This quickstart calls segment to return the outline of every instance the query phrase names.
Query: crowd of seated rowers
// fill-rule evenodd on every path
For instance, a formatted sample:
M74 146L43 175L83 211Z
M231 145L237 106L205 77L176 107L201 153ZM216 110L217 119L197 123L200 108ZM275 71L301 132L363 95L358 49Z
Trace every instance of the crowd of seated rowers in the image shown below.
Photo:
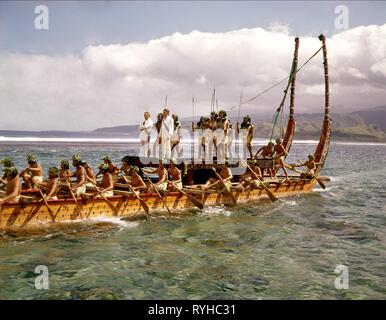
M106 197L113 196L116 184L130 184L130 189L136 192L146 192L151 193L156 191L179 190L183 187L181 170L175 165L175 160L171 159L169 163L164 165L161 161L156 169L141 169L144 174L156 174L158 178L157 182L146 185L140 170L137 166L130 166L130 157L121 158L122 164L120 168L114 164L109 156L103 156L103 162L98 167L99 171L95 175L92 168L78 155L73 155L72 159L73 171L71 171L69 161L63 158L59 167L49 167L48 172L48 179L44 180L43 175L43 170L36 156L28 154L27 159L28 166L19 173L11 158L0 160L3 166L4 175L0 180L0 184L4 185L4 191L0 191L0 205L7 201L19 201L22 189L41 189L44 200L57 200L59 190L63 189L67 190L75 197L80 197L87 193L87 189L97 191L94 197ZM257 181L264 180L266 173L257 166L258 161L254 159L247 162L245 173L241 175L239 183L234 187L245 191L258 186ZM202 190L215 189L220 192L224 188L230 188L233 177L227 161L222 165L219 174L209 178L205 184L195 186ZM303 165L308 171L301 173L301 177L313 176L316 166L312 154L305 163L301 163L297 165L285 165L283 158L273 158L279 163L272 169L268 169L268 176L273 177L277 172L274 168L283 168L287 181L288 175L284 167L294 169ZM263 147L256 153L256 157L270 158L276 153L280 155L273 144L269 144ZM282 145L278 140L276 146ZM100 175L101 179L97 180Z
M40 189L45 200L56 200L60 189L66 189L76 197L80 197L86 193L88 189L97 191L95 197L108 197L114 195L114 188L116 183L130 184L131 188L135 192L153 192L155 187L158 191L178 188L182 188L182 180L181 171L175 166L172 160L167 170L162 164L155 170L143 170L144 173L150 174L154 173L158 174L158 182L153 185L147 186L144 181L137 166L130 166L130 157L124 157L120 168L114 164L109 156L102 157L103 162L98 167L99 171L95 175L92 168L78 155L73 155L72 159L73 171L70 170L69 160L63 159L60 164L60 168L51 166L48 170L48 179L44 180L42 167L39 162L37 157L33 155L27 155L27 167L19 172L10 158L6 158L0 161L4 168L4 174L0 181L0 185L3 185L5 190L0 192L0 205L7 201L18 201L23 189L29 190ZM101 179L97 180L100 175Z

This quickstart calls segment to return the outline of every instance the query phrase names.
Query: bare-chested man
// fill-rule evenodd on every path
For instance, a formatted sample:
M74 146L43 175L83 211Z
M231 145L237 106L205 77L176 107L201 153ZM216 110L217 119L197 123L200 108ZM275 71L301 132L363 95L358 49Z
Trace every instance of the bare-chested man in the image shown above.
M48 179L44 184L42 184L45 190L45 194L44 199L47 200L57 200L57 196L59 188L59 169L56 167L50 167L48 171L49 178Z
M1 163L4 167L5 168L10 167L14 167L14 163L12 159L7 157L8 158L5 158L1 160L0 161L0 165ZM7 175L5 172L4 175L2 177L2 181L5 181L7 177ZM2 183L0 179L0 185L2 188L5 184Z
M102 179L98 184L101 189L99 193L95 196L98 197L102 197L102 195L105 197L109 197L114 196L114 190L113 192L114 186L113 177L110 171L108 164L104 163L99 166L99 169L102 175Z
M274 145L271 141L265 146L263 146L256 152L255 157L256 159L260 157L264 158L264 159L273 157L274 151Z
M104 163L108 165L108 169L110 174L115 175L119 172L119 168L112 162L111 157L106 155L102 159Z
M293 168L298 167L305 167L307 170L307 172L301 173L300 177L303 178L309 178L313 176L314 176L316 168L317 168L317 164L320 164L313 161L315 160L313 155L309 155L307 161L303 163L291 165L289 166Z
M255 155L255 159L263 158L264 159L268 159L273 157L274 151L274 146L273 142L270 141L266 146L262 146L256 153ZM267 168L268 174L272 177L270 178L274 177L274 169L272 168ZM264 175L265 168L264 170L263 168L262 173Z
M28 154L27 157L28 166L20 173L20 175L23 179L26 185L27 189L29 189L36 188L38 184L43 182L43 171L40 165L36 156L34 155Z
M123 183L128 183L130 182L129 177L131 177L131 173L130 158L129 156L126 156L121 159L121 164L120 173L122 173L124 175L119 177L118 182Z
M72 186L71 188L77 197L79 197L86 192L87 173L85 168L83 168L81 164L82 162L80 155L73 155L72 159L72 163L73 165L76 169L75 171L71 173L71 176L75 176L76 177L76 181Z
M245 148L246 147L249 152L251 160L253 158L252 147L254 128L251 119L252 118L248 115L243 118L243 121L239 128L239 123L237 123L237 132L239 133L241 128L242 132L241 139L243 143L243 147Z
M4 202L9 201L17 201L20 199L21 187L21 183L18 171L15 167L11 166L13 167L6 167L4 170L6 176L5 180L1 178L0 179L1 182L6 185L4 197L0 197L0 207ZM1 192L0 195L2 195Z
M93 187L93 182L95 185L97 181L93 170L88 164L88 163L82 160L81 162L81 166L86 170L86 181L87 179L86 187Z
M284 147L280 138L278 138L277 140L276 138L276 143L274 147L274 153L273 157L275 161L275 168L281 168L285 174L286 177L284 181L282 182L289 181L289 179L287 171L285 167L286 167L284 160L285 156L288 154Z
M231 181L233 177L233 176L229 167L228 166L227 162L223 164L222 164L220 173L219 174L222 178L226 186L229 187L231 186ZM216 177L213 177L209 178L205 185L202 186L203 191L213 187L217 187L217 189L221 189L222 190L224 186L223 185L221 180Z
M170 166L168 170L168 174L170 175L172 179L170 180L180 189L181 189L183 185L182 184L182 177L181 172L175 165L175 160L171 159L170 162ZM169 189L175 189L172 183L169 186Z
M68 160L64 159L62 160L61 161L59 173L59 177L60 181L64 181L65 182L70 180L71 173L69 164Z
M240 176L241 179L239 184L235 187L242 189L243 191L247 191L251 189L251 188L255 186L255 174L258 178L262 179L262 174L260 169L257 165L257 161L256 160L252 160L248 162L250 169L247 167L245 173ZM249 170L252 169L253 173Z
M154 187L159 191L166 191L168 186L168 182L167 184L168 178L168 173L161 160L158 167L158 168L150 170L143 169L143 170L145 173L154 174L158 174L159 180L158 178L158 182L154 184ZM149 191L150 192L155 191L150 188Z
M138 192L141 190L146 190L147 188L147 187L141 176L139 175L140 169L136 166L132 166L130 169L131 179L130 184L134 190L134 191Z
M103 163L108 165L109 173L113 175L114 176L116 176L120 170L116 165L112 162L111 157L106 155L102 159ZM103 173L99 170L99 171L96 176L96 178Z

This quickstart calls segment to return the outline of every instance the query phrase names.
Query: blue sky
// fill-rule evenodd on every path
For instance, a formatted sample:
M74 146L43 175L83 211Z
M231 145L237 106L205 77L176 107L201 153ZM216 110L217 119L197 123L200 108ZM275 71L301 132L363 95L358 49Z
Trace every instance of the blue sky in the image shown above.
M300 36L299 62L303 63L320 47L319 34L326 33L329 53L331 101L332 112L345 112L384 105L386 98L386 2L334 1L274 1L270 2L256 1L172 1L116 2L0 1L0 105L2 109L0 120L0 129L27 130L91 130L100 127L139 123L143 117L142 112L148 110L154 116L162 107L167 94L170 110L181 117L192 116L191 100L194 95L196 116L208 114L212 92L215 85L219 107L225 109L238 103L241 92L245 101L288 76L292 59L295 36ZM300 113L320 112L323 104L324 82L321 56L317 55L297 77L296 110ZM273 114L281 99L284 88L279 87L243 106L243 112ZM49 10L49 30L37 30L34 26L35 6L46 4ZM349 11L349 29L335 30L335 7L344 4Z
M267 28L272 24L278 23L288 25L292 34L301 35L316 35L322 32L329 34L335 33L334 24L335 15L334 10L337 5L342 4L347 5L349 9L350 28L362 25L385 23L386 2L382 1L273 1L129 1L95 1L74 2L68 1L0 1L0 51L27 53L47 53L54 54L79 52L88 45L127 43L135 41L142 42L179 32L186 33L196 30L207 32L224 32L244 28L262 27ZM50 11L50 30L37 30L32 26L36 15L33 10L37 4L46 4Z

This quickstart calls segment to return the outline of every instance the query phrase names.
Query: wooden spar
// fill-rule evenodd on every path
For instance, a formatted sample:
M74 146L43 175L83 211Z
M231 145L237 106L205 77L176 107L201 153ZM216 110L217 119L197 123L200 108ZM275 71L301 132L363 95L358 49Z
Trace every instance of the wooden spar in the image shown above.
M295 91L296 77L296 73L298 65L298 57L299 39L297 36L295 39L295 47L291 75L291 80L290 95L289 118L286 129L286 132L283 139L283 145L288 154L291 148L296 126L296 122L294 117L295 113Z
M192 111L193 115L192 124L192 138L191 155L191 163L194 163L195 154L195 128L194 130L195 124L195 109L194 111L195 104L194 106L195 102L194 97L192 97Z
M295 46L293 62L293 72L291 81L290 94L290 112L289 116L290 118L294 118L294 110L295 104L294 106L295 95L296 77L296 73L298 65L298 53L299 43L299 39L297 36L295 39Z
M315 162L319 163L314 176L318 176L323 166L328 153L330 140L331 126L331 122L329 116L329 80L328 65L327 54L326 39L323 34L319 36L319 39L322 43L323 61L324 69L325 91L325 96L324 117L321 134L318 145L314 154Z

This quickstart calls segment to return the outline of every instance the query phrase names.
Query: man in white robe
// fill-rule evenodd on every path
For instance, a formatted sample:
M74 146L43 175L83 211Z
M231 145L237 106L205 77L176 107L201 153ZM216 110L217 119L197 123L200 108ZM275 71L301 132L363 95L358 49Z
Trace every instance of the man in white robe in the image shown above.
M153 122L150 117L150 113L145 111L144 115L144 119L145 119L139 127L139 132L140 132L139 136L141 145L139 157L149 157L150 155L150 137L153 126Z
M171 137L173 136L174 130L174 122L173 118L169 115L169 110L164 108L163 113L163 118L160 132L161 148L161 159L165 161L166 160L170 160L171 156Z

